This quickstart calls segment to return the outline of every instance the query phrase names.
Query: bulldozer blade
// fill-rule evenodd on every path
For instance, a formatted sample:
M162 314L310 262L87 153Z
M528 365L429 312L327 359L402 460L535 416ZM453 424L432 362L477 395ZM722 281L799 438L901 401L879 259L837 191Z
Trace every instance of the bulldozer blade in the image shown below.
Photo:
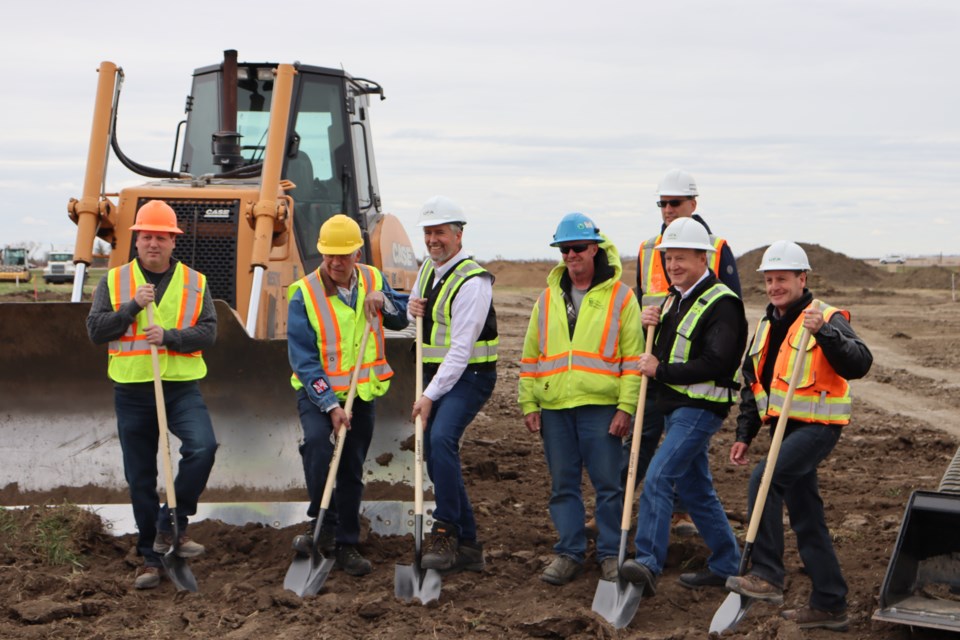
M898 535L897 541L880 592L879 608L872 617L876 620L950 631L960 632L960 605L955 594L960 593L960 538L955 534L960 528L960 494L928 491L915 491L910 496Z
M717 610L712 618L709 629L709 634L711 638L719 637L726 633L731 632L743 618L753 603L754 599L737 593L731 592Z
M127 488L117 433L112 382L108 379L106 346L91 344L85 326L90 302L0 303L0 386L4 391L0 415L0 489L15 483L21 492L48 492L64 487L88 487L116 492L109 500L125 501ZM215 345L204 352L209 374L199 382L220 446L207 487L210 492L220 491L240 502L270 502L290 500L289 490L303 490L304 479L298 446L301 436L295 393L291 387L286 339L250 339L236 313L222 301L216 301L219 334ZM389 393L376 401L376 427L364 471L368 492L380 500L401 501L412 492L405 443L413 434L409 399L413 397L413 336L387 331L387 358L395 372ZM405 518L399 517L371 523L381 535L403 535L409 532Z
M643 588L619 577L615 582L601 579L598 583L591 609L598 614L617 629L623 629L631 622L636 613L642 598Z
M416 598L423 606L437 599L441 596L442 580L438 571L431 569L425 570L415 565L395 565L395 597L409 603Z

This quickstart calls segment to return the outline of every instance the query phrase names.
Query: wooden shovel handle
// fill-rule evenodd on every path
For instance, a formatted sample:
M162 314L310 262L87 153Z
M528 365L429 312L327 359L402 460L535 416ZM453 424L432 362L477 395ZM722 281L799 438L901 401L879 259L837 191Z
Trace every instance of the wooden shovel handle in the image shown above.
M801 332L799 344L802 350L795 362L781 412L776 425L758 493L754 505L745 541L749 546L755 541L772 478L788 421L794 393L804 369L806 346L811 336L808 329L804 328ZM819 307L815 300L809 308L815 309Z
M169 442L168 427L161 373L158 351L156 345L150 344L151 356L154 378L154 383L159 433L159 445L161 450L164 476L167 506L174 511L177 507ZM154 302L147 304L146 310L148 325L153 325L153 312Z
M337 431L334 452L329 465L328 473L320 505L320 510L325 511L328 507L332 494L346 435L347 429L342 428ZM352 409L356 394L359 376L362 366L367 343L370 333L368 321L364 315L361 341L356 361L351 377L350 385L344 409L349 419L352 415ZM321 524L318 520L318 529Z
M423 453L424 417L418 414L415 419L415 463L414 470L415 502L414 515L423 515ZM416 359L415 384L416 402L423 396L423 317L416 316L416 336L415 341Z
M638 459L642 433L642 425L649 379L646 375L641 375L641 383L634 422L633 431L625 492L621 526L622 531L629 530L632 518L632 512L636 483ZM652 354L656 325L650 325L647 329L644 355Z

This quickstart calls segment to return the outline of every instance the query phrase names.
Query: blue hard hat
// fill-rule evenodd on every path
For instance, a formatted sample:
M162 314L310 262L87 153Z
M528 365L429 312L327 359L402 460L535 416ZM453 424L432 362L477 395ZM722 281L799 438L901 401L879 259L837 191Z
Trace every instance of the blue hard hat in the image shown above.
M581 242L586 241L599 243L604 240L600 235L599 230L591 219L582 213L575 212L565 215L561 220L553 237L554 239L550 246L558 246L564 242Z

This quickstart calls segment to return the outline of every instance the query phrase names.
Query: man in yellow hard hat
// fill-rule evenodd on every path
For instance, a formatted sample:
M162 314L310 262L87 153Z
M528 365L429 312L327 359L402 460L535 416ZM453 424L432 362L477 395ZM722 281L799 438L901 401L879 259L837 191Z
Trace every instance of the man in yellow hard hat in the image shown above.
M179 230L175 211L162 200L153 200L140 207L135 222L137 258L112 270L99 282L86 323L90 339L97 344L108 343L108 375L115 383L115 404L125 473L138 531L137 552L144 557L144 566L135 578L135 589L155 588L160 582L161 557L174 543L168 506L160 506L157 491L157 461L159 430L150 345L158 347L169 431L181 440L181 457L175 482L179 538L178 555L187 558L203 554L204 547L186 537L187 517L196 514L198 500L207 483L218 445L197 381L207 374L202 352L216 342L217 316L205 276L172 257ZM148 324L146 308L154 304L154 324Z
M359 225L346 215L336 214L321 226L317 247L323 259L320 267L292 285L288 291L288 357L292 369L291 384L296 391L303 438L300 449L310 502L306 515L312 519L305 534L294 537L293 548L298 554L309 555L323 491L334 449L334 433L348 428L337 473L335 490L321 526L319 542L322 551L335 553L336 566L353 576L367 575L372 569L371 563L358 552L364 462L373 436L375 400L387 392L393 372L385 358L384 327L397 330L407 327L406 301L392 290L378 269L361 263L364 243ZM351 416L342 408L350 386L351 375L358 359L363 361ZM365 316L374 335L370 335L364 354L359 354Z

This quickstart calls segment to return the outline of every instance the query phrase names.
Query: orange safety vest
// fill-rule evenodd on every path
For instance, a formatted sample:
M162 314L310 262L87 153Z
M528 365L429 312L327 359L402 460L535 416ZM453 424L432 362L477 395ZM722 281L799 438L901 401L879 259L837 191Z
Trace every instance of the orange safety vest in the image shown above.
M653 248L661 242L662 234L641 242L638 252L639 275L642 292L641 306L646 307L652 305L660 306L667 296L670 284L664 271L660 251ZM727 244L725 239L710 234L710 241L716 250L708 258L708 267L714 275L719 275L722 248Z
M366 265L358 264L358 294L355 308L351 308L343 303L337 295L327 296L318 270L314 271L292 285L287 293L290 298L296 290L302 291L308 319L316 334L318 353L332 389L340 400L344 400L349 390L352 373L355 366L362 337L360 333L363 323L363 305L367 292L383 289L382 274L374 268ZM386 359L382 315L378 314L378 321L369 328L374 332L373 340L369 340L364 354L358 380L357 395L365 401L384 395L389 388L389 380L394 374ZM291 387L299 390L303 385L294 372L291 377Z
M802 351L806 354L800 365L804 367L802 376L794 393L789 418L801 422L843 425L850 423L851 408L850 384L831 367L814 337L810 336L806 345L799 345L804 316L802 312L789 328L777 355L770 387L769 398L760 381L760 377L768 353L767 342L769 337L770 323L766 316L758 325L749 353L757 379L751 387L755 397L758 411L763 421L768 422L780 415L789 386L789 379L798 361L798 355ZM824 318L827 323L835 313L840 313L849 321L851 314L847 311L828 306L822 306Z

